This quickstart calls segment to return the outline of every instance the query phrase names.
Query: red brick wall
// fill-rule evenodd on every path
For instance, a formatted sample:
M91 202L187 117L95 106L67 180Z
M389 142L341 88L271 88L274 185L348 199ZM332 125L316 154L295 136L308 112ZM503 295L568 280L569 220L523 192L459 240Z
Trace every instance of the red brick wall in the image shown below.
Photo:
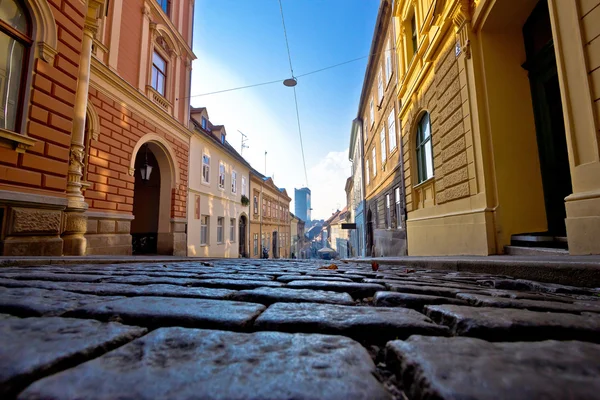
M31 189L42 189L64 194L66 189L67 174L75 95L84 19L84 7L79 0L48 0L58 28L58 52L53 66L39 59L33 60L33 74L28 107L28 121L26 131L29 136L37 140L37 143L24 154L19 154L10 149L0 148L0 187L14 189L15 186Z
M143 135L150 133L157 134L166 139L175 153L180 175L180 186L172 191L171 217L186 218L186 200L188 173L189 144L174 137L149 122L138 114L115 102L101 92L90 88L89 99L94 105L99 117L100 131L99 140L90 142L87 175L87 181L93 184L85 191L85 197L91 209L98 211L106 211L132 213L133 209L134 178L128 174L129 167L132 163L133 151L134 147Z
M143 4L143 0L123 0L122 18L120 29L120 34L118 60L117 68L119 75L134 87L138 88L138 79L140 68L147 68L147 60L140 60L142 28L143 14L142 15ZM149 40L148 37L143 40Z

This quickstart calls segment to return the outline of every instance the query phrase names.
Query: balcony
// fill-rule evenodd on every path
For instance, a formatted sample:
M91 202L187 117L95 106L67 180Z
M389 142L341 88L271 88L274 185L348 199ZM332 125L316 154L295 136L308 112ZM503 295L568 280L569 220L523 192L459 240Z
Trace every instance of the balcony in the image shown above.
M151 86L147 84L146 89L146 94L149 99L170 115L172 115L172 104L162 95Z

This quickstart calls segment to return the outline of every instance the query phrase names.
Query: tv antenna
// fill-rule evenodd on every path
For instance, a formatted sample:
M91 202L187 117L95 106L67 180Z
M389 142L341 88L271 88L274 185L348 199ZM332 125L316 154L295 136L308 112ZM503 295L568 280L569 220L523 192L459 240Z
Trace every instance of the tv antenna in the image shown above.
M249 148L249 144L248 146L246 143L248 140L247 135L242 132L239 129L238 132L242 135L241 146L241 150L240 155L243 155L243 152L244 148Z

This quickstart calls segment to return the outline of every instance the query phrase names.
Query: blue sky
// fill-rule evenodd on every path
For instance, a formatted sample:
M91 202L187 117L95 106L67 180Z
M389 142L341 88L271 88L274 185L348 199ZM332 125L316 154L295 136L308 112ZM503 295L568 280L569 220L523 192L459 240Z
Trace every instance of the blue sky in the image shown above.
M193 49L198 58L193 65L191 94L194 95L287 78L290 74L278 0L197 0L195 5ZM298 79L297 92L309 186L312 192L313 219L328 218L335 208L343 208L346 202L344 186L351 169L347 158L351 121L355 118L367 60L365 59ZM278 187L285 187L293 199L293 189L306 186L292 89L276 83L268 85L224 93L190 98L193 107L206 106L212 123L225 125L229 142L240 151L241 131L248 135L248 149L244 149L244 157L260 172L265 172L264 152L268 151L266 175L273 176ZM282 0L294 72L296 76L368 54L379 4L379 0Z

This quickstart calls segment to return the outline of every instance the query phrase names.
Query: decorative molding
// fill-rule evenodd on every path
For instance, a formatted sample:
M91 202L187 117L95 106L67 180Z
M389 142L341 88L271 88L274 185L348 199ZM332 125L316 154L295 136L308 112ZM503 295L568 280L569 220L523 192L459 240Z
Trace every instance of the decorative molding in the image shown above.
M18 134L18 133L0 128L0 146L14 149L18 153L23 153L37 142L37 140L23 134Z
M29 193L0 190L0 201L5 204L7 203L21 205L19 206L34 205L37 207L52 208L64 209L67 205L67 199L63 197L58 197L50 195L42 195Z
M176 38L176 42L179 42L184 48L189 57L196 60L196 57L189 45L178 30L170 19L165 15L160 6L156 0L146 0L145 4L151 8L154 12L154 15L158 17L171 35Z
M58 52L57 29L53 13L47 1L45 0L30 0L29 3L35 22L35 41L37 44L36 56L48 63L52 65L55 57Z
M176 153L166 139L161 136L151 133L153 134L147 134L141 137L135 145L133 151L131 152L132 156L130 162L129 171L135 168L135 157L145 143L154 143L163 150L167 157L166 157L171 168L172 176L172 188L178 188L178 186L181 182L180 177L180 171L177 160Z
M88 101L87 104L86 118L88 123L88 131L91 139L96 141L99 139L100 129L99 118L95 107L91 101Z
M132 167L128 168L128 175L130 176L134 176L135 170L135 168L130 168Z

